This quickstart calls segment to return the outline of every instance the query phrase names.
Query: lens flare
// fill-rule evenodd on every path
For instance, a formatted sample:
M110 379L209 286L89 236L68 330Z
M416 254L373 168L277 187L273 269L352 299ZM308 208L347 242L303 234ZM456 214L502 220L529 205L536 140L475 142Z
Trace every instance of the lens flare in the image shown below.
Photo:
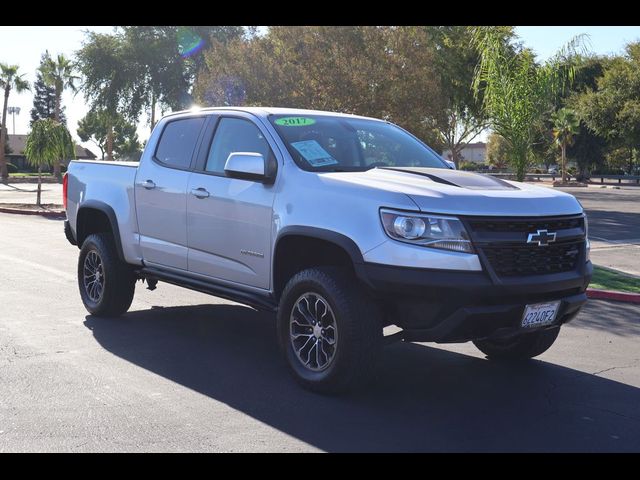
M183 27L179 27L177 30L177 36L178 50L182 58L190 57L201 50L204 44L204 40L198 35L187 28Z

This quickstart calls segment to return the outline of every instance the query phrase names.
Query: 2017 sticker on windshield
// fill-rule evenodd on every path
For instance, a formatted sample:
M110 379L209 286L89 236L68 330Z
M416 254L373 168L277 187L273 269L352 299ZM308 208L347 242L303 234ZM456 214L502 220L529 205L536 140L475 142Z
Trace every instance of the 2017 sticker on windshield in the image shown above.
M309 140L290 143L305 159L312 167L319 167L336 164L339 162L335 159L327 152L322 147L316 140Z
M304 117L286 117L275 120L275 124L282 126L294 127L301 126L307 126L312 125L316 123L315 119Z

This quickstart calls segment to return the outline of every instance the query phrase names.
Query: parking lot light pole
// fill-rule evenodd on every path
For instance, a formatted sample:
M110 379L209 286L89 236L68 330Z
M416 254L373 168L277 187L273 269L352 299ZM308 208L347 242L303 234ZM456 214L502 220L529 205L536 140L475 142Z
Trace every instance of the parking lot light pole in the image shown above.
M12 115L13 121L13 133L15 136L15 115L19 115L20 113L21 108L19 107L8 107L8 108L7 112Z

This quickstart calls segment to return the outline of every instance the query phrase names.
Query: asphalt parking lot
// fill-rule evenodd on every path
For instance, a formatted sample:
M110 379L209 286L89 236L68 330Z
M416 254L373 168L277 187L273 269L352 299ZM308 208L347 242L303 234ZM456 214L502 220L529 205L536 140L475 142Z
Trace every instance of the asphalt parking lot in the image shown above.
M620 189L604 188L597 186L591 186L587 188L563 188L563 190L574 195L582 204L588 214L590 231L589 235L591 240L591 258L595 264L616 269L634 275L640 276L640 187L625 187Z
M575 321L564 328L555 346L537 359L519 366L489 362L471 345L396 344L386 348L376 383L359 393L343 397L323 397L301 390L289 376L277 350L273 316L242 306L162 283L154 293L139 286L130 313L119 319L99 319L87 314L78 295L75 272L78 250L65 241L61 221L34 217L0 214L2 245L0 252L0 451L267 451L271 452L332 451L640 451L640 305L591 300Z

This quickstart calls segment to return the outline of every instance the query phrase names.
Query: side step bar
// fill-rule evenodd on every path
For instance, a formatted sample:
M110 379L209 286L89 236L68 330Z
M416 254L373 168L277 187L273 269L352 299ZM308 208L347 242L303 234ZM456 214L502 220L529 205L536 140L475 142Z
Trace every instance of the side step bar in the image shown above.
M144 267L135 271L140 277L152 280L162 281L208 294L236 302L248 305L257 309L273 312L277 311L277 305L274 298L270 295L262 295L234 288L228 286L184 276L175 273L148 267Z

